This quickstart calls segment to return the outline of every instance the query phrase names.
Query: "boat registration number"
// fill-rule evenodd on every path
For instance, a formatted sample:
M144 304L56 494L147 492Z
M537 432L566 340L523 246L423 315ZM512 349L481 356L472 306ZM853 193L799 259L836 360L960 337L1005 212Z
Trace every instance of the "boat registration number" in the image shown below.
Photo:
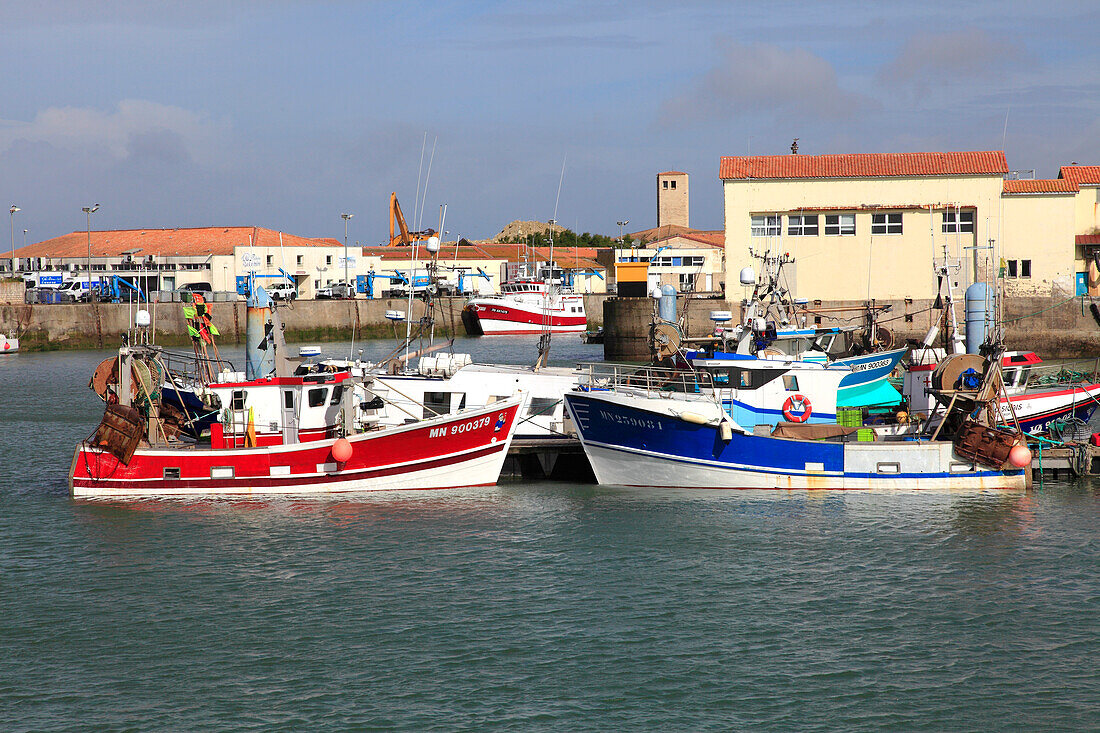
M442 437L448 435L456 435L477 430L490 425L492 421L492 417L488 415L478 419L431 429L429 433L429 437Z

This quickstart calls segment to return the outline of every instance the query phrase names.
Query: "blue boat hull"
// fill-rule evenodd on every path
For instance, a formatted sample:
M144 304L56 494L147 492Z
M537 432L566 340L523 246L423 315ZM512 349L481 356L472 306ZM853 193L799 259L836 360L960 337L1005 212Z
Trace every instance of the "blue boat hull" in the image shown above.
M991 470L956 458L949 443L916 442L878 443L843 443L787 439L747 434L735 430L725 439L718 419L702 424L669 413L677 408L667 400L622 399L610 392L573 392L566 395L566 404L599 482L619 485L712 488L910 489L929 488L1025 488L1028 477L1024 471ZM693 405L684 403L685 415Z

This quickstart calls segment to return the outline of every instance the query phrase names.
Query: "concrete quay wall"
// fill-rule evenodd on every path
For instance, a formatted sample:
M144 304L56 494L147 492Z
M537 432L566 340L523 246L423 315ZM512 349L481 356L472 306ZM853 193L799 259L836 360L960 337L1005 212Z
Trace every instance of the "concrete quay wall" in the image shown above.
M1003 317L1006 325L1006 342L1009 349L1030 350L1048 358L1100 358L1100 309L1095 316L1092 308L1100 308L1100 298L1080 297L1071 298L1034 296L1005 298ZM647 337L654 310L653 300L648 298L608 298L604 303L605 360L644 361L650 358ZM933 300L876 301L876 305L891 305L890 310L881 317L880 324L892 331L896 344L921 341L932 325L940 320L943 311L933 308ZM678 311L682 318L686 314L686 335L696 337L710 334L714 325L709 319L710 311L730 310L736 323L741 319L742 307L724 300L681 298L678 302ZM814 301L807 307L820 312L808 314L807 325L813 325L818 317L822 326L862 325L862 301ZM961 303L955 307L960 329L965 329L965 312ZM851 308L846 312L829 311L837 308Z
M138 304L24 304L20 302L0 302L0 332L20 337L23 350L43 350L111 347L119 342L121 336L128 328ZM395 325L384 317L387 310L408 311L408 299L296 300L279 311L285 325L287 339L295 342L376 338L393 338L398 331L403 336L404 324ZM189 343L181 303L161 303L146 307L153 316L157 343L168 345ZM213 321L221 332L221 343L240 343L244 335L246 310L244 300L212 303ZM437 335L465 334L460 317L466 297L438 298L435 313ZM602 323L602 294L585 296L590 328ZM414 298L410 317L416 321L425 314L425 303Z

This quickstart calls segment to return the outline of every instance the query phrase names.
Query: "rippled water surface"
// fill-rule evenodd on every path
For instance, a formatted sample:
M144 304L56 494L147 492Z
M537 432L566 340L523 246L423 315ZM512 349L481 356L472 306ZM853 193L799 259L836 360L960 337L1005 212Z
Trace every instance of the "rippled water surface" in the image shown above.
M764 730L1100 730L1100 493L1092 483L1050 482L1031 493L885 493L625 491L585 485L515 482L489 489L312 500L74 503L65 494L65 477L75 443L93 430L102 409L84 385L101 352L7 356L0 364L0 730ZM504 351L511 361L526 360L531 344L513 339ZM600 352L566 343L556 354L567 361Z

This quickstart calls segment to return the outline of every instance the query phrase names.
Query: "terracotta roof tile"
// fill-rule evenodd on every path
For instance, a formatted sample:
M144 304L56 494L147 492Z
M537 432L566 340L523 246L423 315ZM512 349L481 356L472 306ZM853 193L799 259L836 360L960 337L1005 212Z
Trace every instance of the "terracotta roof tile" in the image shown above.
M1079 191L1079 187L1076 182L1066 179L1025 179L1021 180L1003 180L1003 193L1008 194L1031 194L1054 193L1075 193Z
M96 257L116 257L129 253L135 257L151 255L164 256L232 255L236 246L272 247L280 245L280 232L258 227L202 227L198 228L91 231L92 254ZM86 256L88 248L88 232L78 231L22 247L16 254L20 257L72 258ZM329 246L325 241L282 233L282 245L287 246Z
M955 175L1003 175L1009 172L1004 151L979 151L973 152L898 153L811 155L793 155L721 157L719 176L721 180L753 179L846 178Z
M696 240L705 243L719 245L724 245L724 230L699 230L679 225L669 224L632 233L629 235L632 239L647 243L665 240L677 236Z
M670 175L687 175L687 173L680 171L667 171L656 174L659 176Z
M1069 166L1061 166L1058 178L1073 181L1079 185L1084 184L1089 184L1093 185L1100 184L1100 165L1073 165Z
M1083 235L1076 235L1075 240L1075 245L1093 245L1100 244L1100 234L1085 234Z

